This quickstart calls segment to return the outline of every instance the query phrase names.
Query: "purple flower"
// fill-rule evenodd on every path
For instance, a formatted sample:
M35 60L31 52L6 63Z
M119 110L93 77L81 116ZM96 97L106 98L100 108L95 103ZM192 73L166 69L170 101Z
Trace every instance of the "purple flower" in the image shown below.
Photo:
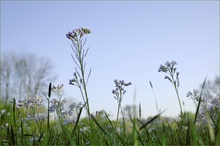
M132 84L130 81L129 83L123 84L126 86L128 86Z
M116 86L114 87L116 87L113 91L112 89L112 94L116 95L113 97L117 100L121 100L123 95L125 94L126 90L125 91L124 87L127 86L131 85L131 82L125 83L125 81L123 80L119 80L119 82L116 78L114 81L114 82Z
M119 83L117 79L115 79L114 82L116 85L119 84Z
M73 40L74 36L75 36L73 32L68 32L66 35L67 38L71 40Z
M167 72L167 68L165 66L161 65L158 70L158 72L165 72L166 73Z
M164 80L165 79L168 79L170 82L174 84L176 89L178 89L180 83L179 80L179 72L176 73L176 71L178 69L173 66L177 65L177 62L175 61L168 62L168 61L164 64L166 65L160 65L159 70L158 68L158 72L162 72L170 74L168 75L170 76L165 76ZM175 74L176 74L176 78L175 79Z
M219 99L218 98L214 98L211 100L211 104L218 105L219 103Z

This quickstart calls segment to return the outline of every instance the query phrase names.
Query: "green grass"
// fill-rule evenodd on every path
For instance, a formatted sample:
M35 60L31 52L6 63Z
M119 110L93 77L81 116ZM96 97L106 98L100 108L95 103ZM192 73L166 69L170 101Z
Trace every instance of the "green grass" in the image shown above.
M6 109L6 112L0 116L1 124L1 128L0 137L1 145L219 145L219 131L220 123L219 121L220 113L218 113L218 120L214 122L214 120L207 111L207 124L199 124L198 119L199 103L198 105L195 114L186 112L184 114L184 118L180 118L170 121L160 113L147 120L143 118L140 119L134 114L128 117L123 115L118 121L117 128L116 130L116 121L110 119L107 113L103 111L96 115L91 115L90 119L87 117L79 118L83 109L83 106L79 111L77 120L73 124L63 125L63 119L52 120L51 119L48 126L48 118L43 120L35 121L34 119L29 121L24 121L21 117L26 117L30 109L20 108L19 110L14 99L13 102L6 105L4 105L1 101L0 110ZM141 112L141 108L137 111ZM10 112L10 116L6 114Z

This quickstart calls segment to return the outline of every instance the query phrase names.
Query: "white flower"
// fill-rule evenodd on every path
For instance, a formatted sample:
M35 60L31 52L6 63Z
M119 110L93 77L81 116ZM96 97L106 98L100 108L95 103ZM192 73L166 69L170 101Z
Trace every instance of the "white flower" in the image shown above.
M1 109L1 114L2 116L5 112L6 114L6 110L4 109L2 111Z

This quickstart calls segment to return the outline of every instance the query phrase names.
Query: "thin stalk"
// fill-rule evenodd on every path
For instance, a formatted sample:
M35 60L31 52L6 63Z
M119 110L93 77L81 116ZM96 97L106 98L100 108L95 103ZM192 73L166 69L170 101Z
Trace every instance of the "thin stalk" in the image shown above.
M180 108L181 112L181 117L183 114L183 112L181 103L180 98L176 84L176 82L175 82L172 74L170 70L169 71L169 72L171 76L173 85L175 89L175 91L177 95Z
M89 117L89 121L91 128L92 132L93 131L93 127L92 122L90 118L90 110L87 91L87 86L86 88L87 83L86 83L87 81L85 79L85 74L84 70L85 70L84 66L84 62L83 60L85 56L81 56L84 54L82 54L82 50L83 48L82 43L79 39L79 37L76 42L77 42L77 46L78 58L80 69L82 81L84 93L83 94L82 89L80 85L79 86L81 93L82 96L84 101L84 104L86 104L88 117Z
M82 53L82 46L79 40L80 39L77 39L77 43L78 53L79 58L78 60L80 64L80 69L82 78L83 88L85 96L84 98L82 91L81 93L83 97L84 102L87 104L87 113L89 117L90 115L90 110L89 106L88 97L86 85L84 70L84 66L83 57L81 53ZM87 99L84 99L85 98Z
M182 116L183 112L182 107L179 94L177 88L175 86L176 95L177 93L178 101L180 106L181 114Z
M119 112L121 105L120 103L119 103L117 111L116 123L115 130L117 130L118 119L119 117Z
M87 106L87 111L89 117L90 115L90 110L89 106L88 97L86 85L84 73L83 64L83 60L80 60L80 68L81 66L80 70L81 68L82 77L83 87L85 95Z
M116 123L115 130L117 130L118 120L119 116L119 112L121 105L122 97L122 93L121 89L119 94L118 101L118 105L117 114Z
M114 137L114 143L115 141L116 136L117 138L117 129L119 116L119 112L121 105L122 95L122 91L120 90L118 98L118 106L117 113L116 122L115 129L116 135ZM113 144L115 145L116 143Z

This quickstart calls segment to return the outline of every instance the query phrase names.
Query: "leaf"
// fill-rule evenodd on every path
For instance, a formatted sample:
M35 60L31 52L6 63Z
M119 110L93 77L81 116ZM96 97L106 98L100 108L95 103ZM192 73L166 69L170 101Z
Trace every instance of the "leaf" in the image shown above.
M102 127L98 122L92 114L91 116L93 120L94 120L96 124L99 128L105 135L109 135Z
M170 77L166 76L165 77L164 79L168 79L172 84L172 79L171 81Z
M197 107L195 116L194 120L194 124L195 126L197 115L198 117L200 105L202 101L201 99L202 97L202 92L205 86L206 80L207 77L206 77L202 85L202 88L200 94L198 105Z
M139 130L141 130L146 127L146 126L152 122L162 114L165 110L163 111L152 118L139 128Z
M153 90L153 86L150 80L149 82L151 87Z

